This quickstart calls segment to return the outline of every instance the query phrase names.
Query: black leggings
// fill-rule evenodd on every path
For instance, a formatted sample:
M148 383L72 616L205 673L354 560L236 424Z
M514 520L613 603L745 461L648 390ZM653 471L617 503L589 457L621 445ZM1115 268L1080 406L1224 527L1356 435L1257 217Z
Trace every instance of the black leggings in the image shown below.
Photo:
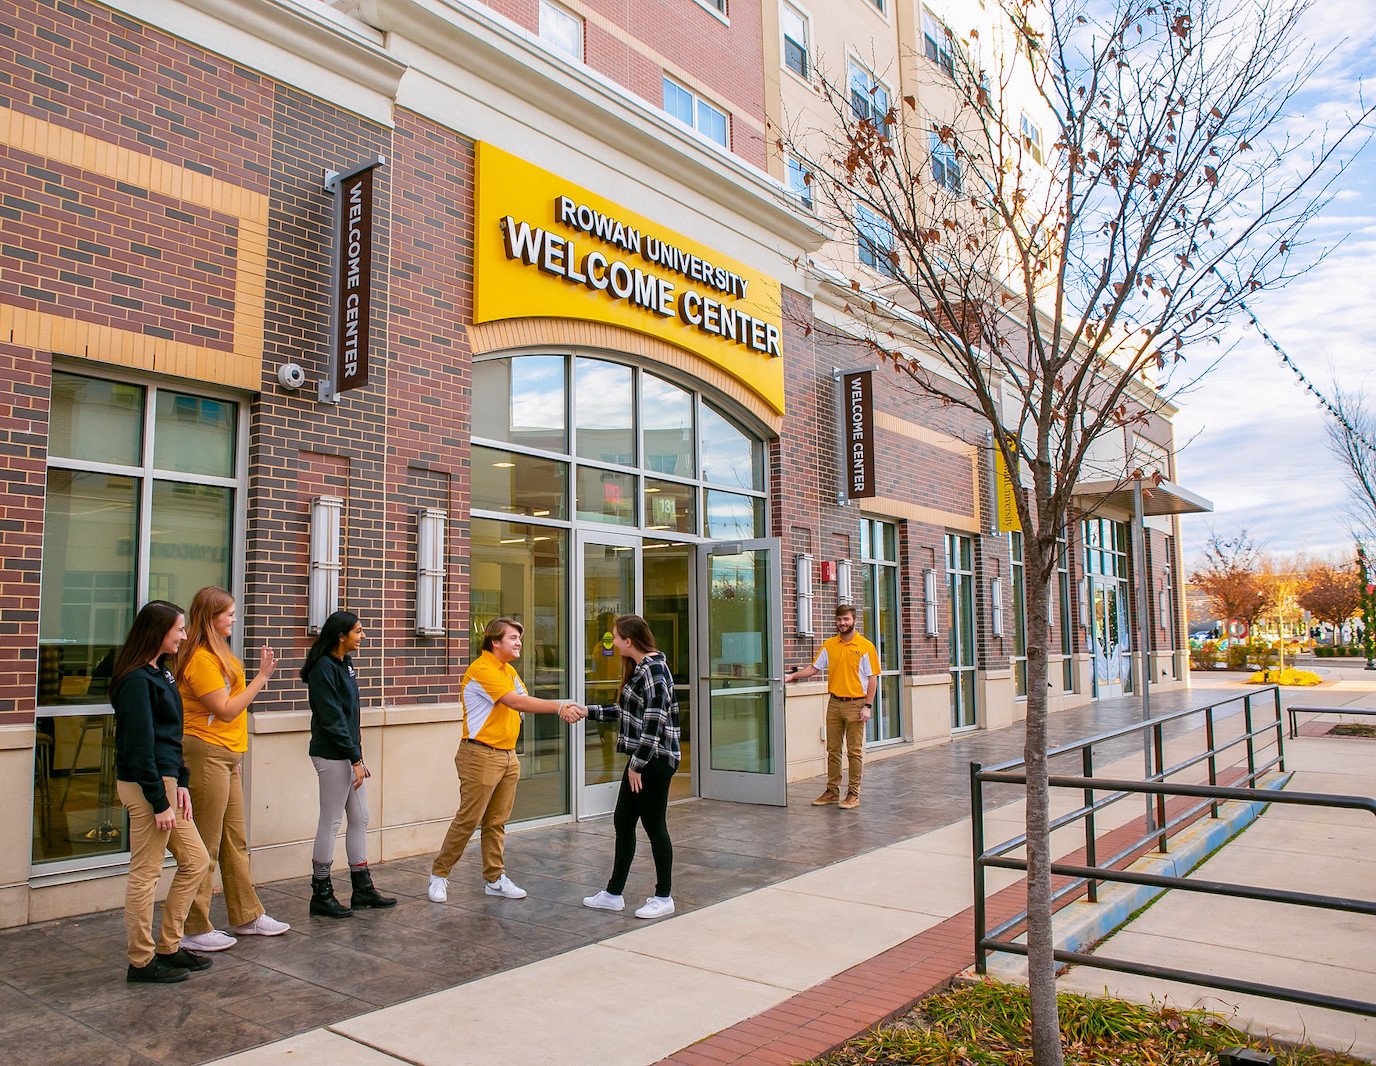
M655 896L666 897L671 896L673 850L667 827L666 816L670 784L675 770L666 759L654 758L641 770L642 786L640 793L631 790L626 772L623 776L614 813L615 841L614 868L606 889L612 896L622 894L636 849L636 823L643 824L650 842L656 870Z

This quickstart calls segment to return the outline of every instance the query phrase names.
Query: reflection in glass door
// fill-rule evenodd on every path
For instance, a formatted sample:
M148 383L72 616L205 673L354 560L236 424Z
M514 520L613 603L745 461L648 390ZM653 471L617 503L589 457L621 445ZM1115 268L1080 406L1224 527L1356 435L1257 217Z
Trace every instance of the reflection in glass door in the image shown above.
M1094 693L1097 699L1120 696L1131 688L1129 654L1125 603L1126 591L1121 581L1096 579L1091 582L1091 600L1092 622L1091 632L1094 672Z
M952 730L973 729L977 724L975 691L976 669L975 646L973 553L972 538L948 533L945 538L948 577L949 617L948 636L951 686Z
M681 763L670 785L670 800L695 796L693 783L694 759L692 636L694 632L693 592L696 548L692 545L646 540L643 544L644 615L659 649L664 653L674 679L681 734Z
M635 538L594 532L580 536L581 590L580 626L582 699L585 703L607 705L615 703L623 672L623 659L613 646L612 622L620 614L639 613L637 587L639 544ZM582 790L578 806L580 817L612 811L626 757L614 751L618 728L615 722L602 723L590 719L582 723Z
M702 545L699 575L707 606L700 672L704 696L697 704L705 710L699 756L700 785L703 797L780 805L786 804L786 764L784 752L782 670L779 658L782 647L779 540L771 539Z

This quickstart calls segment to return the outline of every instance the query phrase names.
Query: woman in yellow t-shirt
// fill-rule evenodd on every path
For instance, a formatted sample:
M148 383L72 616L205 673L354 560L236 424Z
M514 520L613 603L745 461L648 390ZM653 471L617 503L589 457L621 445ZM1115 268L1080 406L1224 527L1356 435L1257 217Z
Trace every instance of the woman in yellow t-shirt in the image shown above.
M276 657L271 648L264 644L256 677L248 684L243 665L227 644L236 619L234 598L218 587L206 587L197 592L188 611L187 637L177 658L175 674L183 702L184 758L189 770L194 819L210 857L210 865L187 917L183 947L200 952L222 951L236 944L236 935L276 936L289 930L288 924L268 917L252 883L246 839L241 764L248 740L247 709L275 671ZM213 877L218 862L232 935L215 929L209 916Z

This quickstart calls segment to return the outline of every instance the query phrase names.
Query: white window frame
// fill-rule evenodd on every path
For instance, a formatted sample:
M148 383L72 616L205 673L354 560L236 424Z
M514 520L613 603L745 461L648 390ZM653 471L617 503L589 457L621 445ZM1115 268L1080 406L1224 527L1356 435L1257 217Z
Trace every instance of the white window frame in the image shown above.
M963 185L963 178L961 165L955 147L943 142L938 132L933 130L929 135L932 176L935 183L954 195L960 195Z
M858 122L868 119L876 124L882 136L889 137L892 133L892 126L884 118L892 107L893 95L889 87L869 68L852 57L847 65L847 88L849 93L851 113Z
M887 220L863 204L858 204L855 220L858 258L862 264L889 277L896 277L896 267L887 254L895 251L895 239L892 227Z
M924 6L921 10L921 16L923 40L923 53L926 58L945 72L948 77L954 79L954 44L948 28L942 20L938 18Z
M806 82L811 83L813 70L811 51L811 35L810 17L797 7L786 0L780 0L780 50L781 66ZM788 47L791 43L801 50L803 70L799 71L788 62ZM798 41L789 30L788 23L790 17L796 19L803 38Z
M551 49L579 63L585 62L586 24L582 17L549 0L539 0L539 36ZM574 25L577 29L577 51L572 51L562 46L559 32L560 28L568 29Z
M692 102L693 122L684 123L706 140L728 150L731 146L732 121L730 112L702 98L698 93L666 74L663 78L663 86L666 93L670 86L688 96ZM724 139L720 141L703 131L701 124L701 114L703 108L721 117L723 121ZM683 122L678 115L668 109L666 99L664 111L677 121Z
M1044 154L1041 128L1026 112L1022 112L1020 116L1019 129L1020 140L1024 148L1038 164L1044 163Z
M792 156L788 156L785 161L787 178L786 182L788 190L807 211L814 211L814 200L810 184L806 179L812 172L799 160Z

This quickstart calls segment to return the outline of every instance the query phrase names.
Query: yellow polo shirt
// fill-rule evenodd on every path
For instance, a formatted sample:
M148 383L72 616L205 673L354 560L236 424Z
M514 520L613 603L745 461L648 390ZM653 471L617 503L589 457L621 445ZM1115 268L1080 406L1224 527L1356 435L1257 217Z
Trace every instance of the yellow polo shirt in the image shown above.
M503 664L489 651L484 651L469 666L462 680L460 695L463 712L463 739L471 739L498 749L511 750L516 746L522 720L520 712L498 701L507 694L516 692L524 695L528 692L511 663Z
M849 641L843 641L839 635L826 640L813 665L819 671L826 673L829 693L840 698L857 698L866 696L869 679L879 673L879 659L875 645L859 634L855 632Z
M200 701L200 697L218 689L231 698L245 690L247 684L241 662L231 656L232 676L226 679L219 660L207 647L196 649L178 685L183 702L183 729L185 734L238 753L246 752L248 744L247 707L229 722L220 720Z

